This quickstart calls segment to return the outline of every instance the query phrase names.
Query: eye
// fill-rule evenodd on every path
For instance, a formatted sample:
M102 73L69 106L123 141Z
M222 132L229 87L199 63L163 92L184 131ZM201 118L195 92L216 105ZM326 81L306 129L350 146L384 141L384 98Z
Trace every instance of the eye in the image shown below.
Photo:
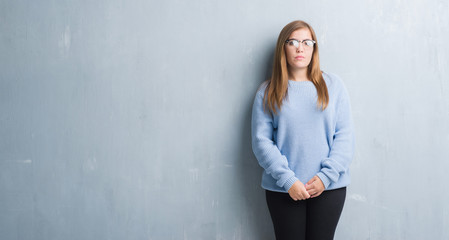
M299 45L299 41L294 39L290 40L288 44L290 45L288 46L293 46L297 48Z
M304 43L308 46L313 46L314 44L315 43L311 40L305 40Z

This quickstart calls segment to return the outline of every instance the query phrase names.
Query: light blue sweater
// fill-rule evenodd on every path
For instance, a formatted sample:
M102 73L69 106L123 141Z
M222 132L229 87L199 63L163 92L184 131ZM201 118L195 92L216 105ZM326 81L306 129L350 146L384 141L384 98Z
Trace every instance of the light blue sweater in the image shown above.
M263 98L267 82L262 83L255 96L252 112L251 132L252 138L252 149L259 163L265 170L262 177L262 187L268 190L280 192L287 192L295 181L299 180L304 184L316 175L323 181L326 190L336 189L347 186L350 182L349 166L352 161L355 143L352 116L349 96L342 80L337 75L323 72L323 77L327 85L329 96L329 104L324 111L317 107L317 93L314 84L310 81L297 82L289 79L287 99L283 103L281 111L274 115L263 110Z

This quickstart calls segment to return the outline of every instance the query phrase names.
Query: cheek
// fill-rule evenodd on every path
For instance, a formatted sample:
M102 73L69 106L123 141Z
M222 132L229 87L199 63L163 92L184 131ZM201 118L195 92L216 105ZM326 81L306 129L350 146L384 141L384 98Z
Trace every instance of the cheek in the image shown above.
M291 52L287 51L285 53L286 60L289 66L290 65L293 63L292 54Z
M284 48L284 51L286 58L290 58L292 54L291 51L288 50L290 49Z
M309 54L309 58L312 59L313 55L313 51Z

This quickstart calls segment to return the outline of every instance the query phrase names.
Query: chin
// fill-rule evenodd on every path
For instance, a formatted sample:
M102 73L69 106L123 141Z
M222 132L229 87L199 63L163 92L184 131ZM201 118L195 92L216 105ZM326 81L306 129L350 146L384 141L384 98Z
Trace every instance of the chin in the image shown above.
M307 69L308 67L308 65L295 65L295 68L298 69L305 69L303 68Z

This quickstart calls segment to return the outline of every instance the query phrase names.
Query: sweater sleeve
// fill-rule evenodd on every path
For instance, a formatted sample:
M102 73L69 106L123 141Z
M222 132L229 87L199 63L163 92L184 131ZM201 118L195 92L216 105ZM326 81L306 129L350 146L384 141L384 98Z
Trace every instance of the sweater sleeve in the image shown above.
M260 166L264 168L265 172L270 175L275 179L278 186L288 191L290 188L298 179L293 171L289 168L287 159L281 152L273 140L273 118L271 112L264 112L263 107L263 92L259 91L256 95L253 106L252 113L251 129L252 143L252 148Z
M328 188L331 183L337 182L341 174L345 173L348 169L351 162L352 162L355 145L353 121L352 116L349 95L344 85L342 85L340 95L336 109L336 121L335 132L333 138L333 142L328 157L323 159L321 162L321 170L317 175L322 181L326 189Z

